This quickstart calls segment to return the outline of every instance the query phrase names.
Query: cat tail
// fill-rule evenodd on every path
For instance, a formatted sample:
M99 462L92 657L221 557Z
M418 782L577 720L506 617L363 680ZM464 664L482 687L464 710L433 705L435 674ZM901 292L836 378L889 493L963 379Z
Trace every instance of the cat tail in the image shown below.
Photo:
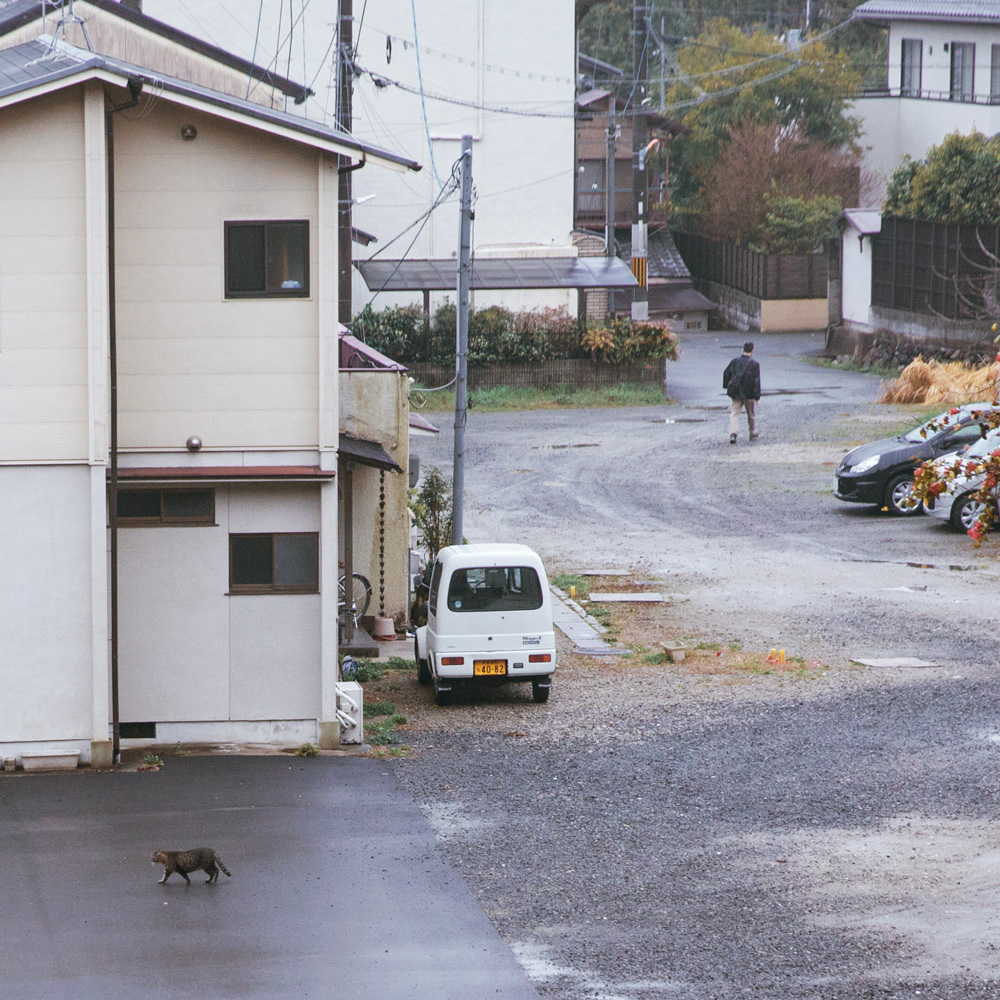
M222 872L223 872L228 876L226 877L231 877L231 873L225 866L223 862L220 857L216 853L215 860Z

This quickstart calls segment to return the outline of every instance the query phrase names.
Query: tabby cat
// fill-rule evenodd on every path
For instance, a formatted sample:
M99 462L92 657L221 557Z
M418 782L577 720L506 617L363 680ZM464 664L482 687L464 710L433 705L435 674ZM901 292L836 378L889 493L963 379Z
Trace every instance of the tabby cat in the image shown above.
M152 863L164 865L164 875L158 884L164 884L172 873L179 873L189 885L188 872L203 870L209 876L206 883L213 883L217 881L220 870L231 877L231 873L214 850L210 848L196 848L184 851L169 851L157 850L152 857Z

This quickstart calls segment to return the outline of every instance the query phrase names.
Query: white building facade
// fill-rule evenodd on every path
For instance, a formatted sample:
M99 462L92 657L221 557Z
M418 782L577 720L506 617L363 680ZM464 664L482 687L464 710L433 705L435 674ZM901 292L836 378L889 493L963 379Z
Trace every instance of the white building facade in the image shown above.
M287 114L45 36L27 41L5 36L0 80L0 618L0 755L9 760L54 751L77 754L81 763L109 764L114 679L121 732L165 741L336 742L338 345L336 282L338 157L345 156L403 169L414 165ZM117 504L117 616L109 591L109 502ZM108 491L111 413L117 414L118 498Z
M857 101L854 109L861 122L865 162L881 186L881 193L906 154L918 160L950 132L994 134L1000 131L1000 5L989 0L868 0L857 7L852 17L888 25L887 89L867 94Z

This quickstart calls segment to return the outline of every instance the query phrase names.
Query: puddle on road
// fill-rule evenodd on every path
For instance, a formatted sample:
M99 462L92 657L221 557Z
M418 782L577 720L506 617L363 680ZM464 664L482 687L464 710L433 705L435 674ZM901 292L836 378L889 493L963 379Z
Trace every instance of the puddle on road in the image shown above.
M900 560L876 559L877 558L844 556L841 561L874 564L900 565L918 569L925 569L946 570L956 572L978 571L981 567L970 565L924 563Z
M596 442L589 442L587 443L548 444L543 445L533 446L532 450L551 450L575 448L583 448L598 447L601 445Z
M707 418L684 417L678 418L655 418L649 421L655 424L695 423L703 423L707 422Z

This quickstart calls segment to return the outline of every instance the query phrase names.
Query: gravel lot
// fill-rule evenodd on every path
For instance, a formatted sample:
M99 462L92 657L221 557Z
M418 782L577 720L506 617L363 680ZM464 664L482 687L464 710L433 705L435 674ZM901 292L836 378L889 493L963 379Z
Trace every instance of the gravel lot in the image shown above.
M966 539L925 518L896 519L833 499L833 468L848 447L898 429L913 411L875 406L877 379L806 366L795 355L818 345L815 337L756 337L765 390L759 443L729 446L720 375L742 336L711 334L687 343L667 386L681 405L629 410L470 414L467 436L466 537L524 541L541 551L551 571L622 567L675 596L652 611L621 610L625 639L637 625L628 616L649 614L645 630L722 644L718 668L577 657L565 649L547 706L516 689L483 689L442 710L410 675L387 678L381 686L410 719L410 758L385 760L433 823L443 850L463 874L543 995L560 998L849 998L872 997L992 998L1000 995L997 805L1000 724L997 707L998 544L974 550ZM730 642L752 650L779 646L805 661L803 668L769 675L740 672L725 664ZM862 669L851 658L906 655L940 663L933 669ZM419 448L424 465L450 470L450 419L440 437Z

